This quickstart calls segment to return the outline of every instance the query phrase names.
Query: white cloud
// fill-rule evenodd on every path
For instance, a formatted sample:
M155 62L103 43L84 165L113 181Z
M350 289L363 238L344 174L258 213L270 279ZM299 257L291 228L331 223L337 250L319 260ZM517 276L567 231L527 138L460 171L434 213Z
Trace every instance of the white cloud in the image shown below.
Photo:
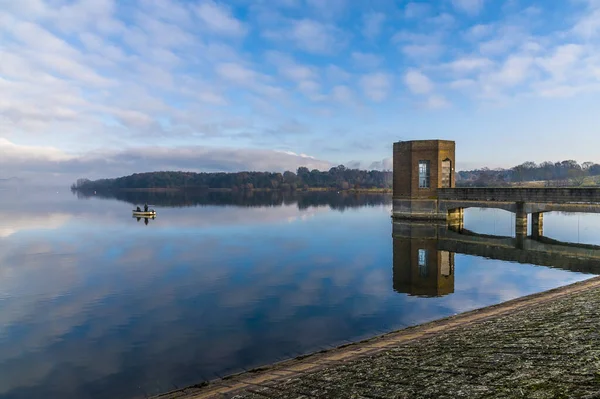
M111 84L111 80L101 75L78 60L84 58L80 52L63 40L55 36L47 30L36 24L28 22L19 22L11 27L11 34L26 48L21 48L18 51L28 57L28 62L34 66L43 68L47 72L54 73L63 77L79 80L86 84L98 86L105 86Z
M393 42L399 45L401 52L410 58L418 62L427 62L440 56L443 52L444 48L441 43L443 40L443 35L441 31L434 31L426 33L419 33L403 30L396 33L392 38L392 42Z
M147 40L146 44L152 47L157 47L167 49L187 47L193 44L195 39L193 35L182 29L176 24L163 22L156 17L149 14L141 14L136 17L136 26L141 29L141 40Z
M490 80L505 86L514 86L524 81L531 69L530 69L533 63L532 57L515 55L509 57L505 62L499 71L490 75Z
M438 41L436 35L431 33L422 33L405 30L401 30L392 36L392 41L395 43L404 43L427 44Z
M477 85L477 82L473 79L458 79L450 82L449 85L450 88L459 90L464 89L472 88Z
M476 15L480 13L484 6L484 0L452 0L452 4L457 11L463 12L470 15Z
M212 32L223 35L238 37L246 34L246 29L242 23L233 16L230 9L226 6L210 0L204 0L201 4L197 6L196 13L207 29Z
M295 82L298 82L317 79L318 74L315 68L297 63L292 57L284 53L271 51L267 53L267 60L276 66L280 75Z
M411 69L406 72L404 76L404 81L407 86L412 93L417 94L425 94L430 93L433 89L433 84L431 80L425 75L420 71L415 69Z
M592 87L586 87L577 86L554 84L538 84L534 85L537 94L538 94L542 97L552 98L556 98L571 97L585 91ZM593 89L598 91L598 85Z
M450 106L450 104L447 99L443 96L439 95L433 95L429 97L428 98L425 104L427 108L433 109L446 108Z
M270 83L272 80L270 76L256 72L256 71L240 64L230 62L218 64L215 69L216 73L226 82L233 85L233 87L244 88L248 89L266 98L281 98L285 93L283 89Z
M424 2L408 2L404 7L404 16L407 18L420 18L425 16L430 13L431 9L430 5Z
M272 19L269 24L275 26L266 26L262 32L262 37L270 40L286 48L286 52L290 51L290 45L292 43L295 48L304 52L325 56L330 55L339 51L345 46L345 32L338 28L334 24L327 22L323 22L317 19L301 18L303 19L291 19L280 16Z
M312 8L315 12L316 16L322 18L336 18L340 16L348 6L348 0L330 0L326 1L318 0L305 0L308 6Z
M4 11L12 13L18 16L29 16L36 17L47 14L49 10L47 6L44 1L40 0L23 0L21 1L5 1L2 3Z
M451 15L447 13L443 13L426 19L427 23L433 26L438 30L443 29L447 29L453 26L455 22L455 18Z
M438 44L413 44L411 45L407 45L402 47L402 51L405 55L409 57L420 61L434 59L438 57L442 54L443 50L442 46Z
M465 32L465 36L470 40L479 40L489 35L493 32L493 26L490 24L476 24L471 27Z
M295 64L291 64L281 68L280 73L287 78L296 81L302 81L316 78L317 74L313 68L303 65Z
M370 69L377 68L383 61L381 57L377 55L372 53L367 53L354 51L351 54L352 59L357 66Z
M321 101L326 98L321 92L321 86L316 82L309 80L303 80L298 85L298 90L311 100L314 101Z
M455 60L444 65L444 67L448 68L454 72L460 74L468 73L488 68L494 65L493 61L488 58L480 57L466 57L462 58L455 59Z
M576 44L559 45L551 56L538 58L536 61L538 65L551 74L553 79L562 81L570 77L571 68L579 62L580 62L581 58L584 53L584 46Z
M385 14L378 12L371 12L363 16L363 25L362 32L364 36L370 39L374 39L378 37L381 33L382 27L385 21Z
M223 78L229 81L241 84L250 84L257 78L258 74L254 71L241 65L234 63L224 63L217 65L216 70L217 74Z
M325 74L329 82L345 82L350 80L354 76L348 72L344 69L334 64L329 64L325 69Z
M46 7L43 16L52 22L55 27L62 32L71 33L75 33L93 27L101 33L110 35L122 33L124 29L124 25L114 17L117 4L114 0L95 0L93 1L82 1L62 4L57 7Z
M392 84L390 76L382 72L378 72L374 73L365 75L360 78L360 85L366 97L375 102L381 102L387 98Z
M372 162L368 168L370 170L393 170L393 158L391 157L387 157L389 158L385 158L380 161L378 161Z
M332 99L337 102L345 104L352 104L354 101L354 94L351 89L347 86L343 85L338 85L333 88L331 94Z
M489 37L486 41L479 42L479 51L485 55L503 55L508 53L512 50L527 42L531 38L523 26L507 25L498 28L493 36Z
M592 39L596 37L600 32L600 3L592 0L587 0L588 6L585 12L573 27L572 31L577 35L585 39Z
M288 34L290 39L301 49L310 53L325 54L336 52L342 44L340 37L340 33L334 26L326 24L314 20L304 19L294 21Z

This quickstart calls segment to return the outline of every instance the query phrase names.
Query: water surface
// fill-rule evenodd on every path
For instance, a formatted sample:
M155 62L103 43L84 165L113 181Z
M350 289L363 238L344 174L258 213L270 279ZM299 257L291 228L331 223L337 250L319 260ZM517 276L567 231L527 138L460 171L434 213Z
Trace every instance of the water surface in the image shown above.
M126 398L150 395L374 335L586 279L593 274L435 250L437 241L392 237L391 196L324 193L234 195L223 193L200 194L138 193L119 194L117 198L76 196L64 189L0 189L0 398ZM599 244L600 220L596 215L549 214L544 217L545 236L574 243ZM513 237L514 218L506 211L466 210L465 228L477 233ZM132 219L131 209L147 200L159 213L155 220ZM418 258L425 247L434 258Z

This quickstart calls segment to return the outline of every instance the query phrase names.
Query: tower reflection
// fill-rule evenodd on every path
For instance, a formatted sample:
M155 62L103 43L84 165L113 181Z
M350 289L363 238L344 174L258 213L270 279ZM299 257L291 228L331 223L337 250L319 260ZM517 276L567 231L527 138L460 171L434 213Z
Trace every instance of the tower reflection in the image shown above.
M438 249L438 228L443 227L433 223L424 224L412 222L394 222L393 227L393 289L397 292L422 297L438 297L454 293L454 253Z
M531 236L517 235L513 237L496 236L478 233L465 229L463 223L446 223L405 221L395 220L393 224L393 289L398 292L421 297L437 297L454 293L455 273L455 254L461 254L516 263L535 265L561 269L581 273L600 275L600 246L558 241L541 235L535 230Z

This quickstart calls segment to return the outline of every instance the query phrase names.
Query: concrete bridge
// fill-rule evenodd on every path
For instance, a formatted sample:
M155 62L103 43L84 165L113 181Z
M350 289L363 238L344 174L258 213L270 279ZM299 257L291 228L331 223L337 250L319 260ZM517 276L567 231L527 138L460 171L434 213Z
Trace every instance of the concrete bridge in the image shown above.
M419 140L394 143L393 214L394 219L433 220L446 220L450 225L461 226L465 208L473 207L502 209L515 213L515 231L518 236L528 235L528 214L532 214L532 233L535 237L543 235L543 213L552 211L600 213L600 188L455 188L455 145L454 141L434 140Z
M528 236L506 237L479 234L456 226L452 227L442 222L419 222L402 220L393 222L393 284L396 291L418 296L442 296L454 292L454 255L458 253L525 264L532 264L576 272L600 275L600 246L568 243L541 236Z

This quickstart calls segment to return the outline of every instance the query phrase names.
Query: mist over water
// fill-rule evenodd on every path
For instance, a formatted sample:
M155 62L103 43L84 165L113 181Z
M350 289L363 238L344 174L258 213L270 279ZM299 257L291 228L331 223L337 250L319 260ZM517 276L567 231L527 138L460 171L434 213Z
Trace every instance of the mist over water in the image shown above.
M423 322L493 304L589 278L592 274L435 250L436 240L410 240L393 235L390 195L361 195L332 192L287 194L263 192L248 196L226 194L122 193L116 196L78 196L63 188L25 189L0 189L0 398L126 398L150 395ZM572 215L548 213L544 220L545 235L559 241L600 245L598 215ZM468 209L465 214L465 228L477 233L513 237L514 216L502 211ZM155 220L134 219L130 211L146 202L159 212Z

